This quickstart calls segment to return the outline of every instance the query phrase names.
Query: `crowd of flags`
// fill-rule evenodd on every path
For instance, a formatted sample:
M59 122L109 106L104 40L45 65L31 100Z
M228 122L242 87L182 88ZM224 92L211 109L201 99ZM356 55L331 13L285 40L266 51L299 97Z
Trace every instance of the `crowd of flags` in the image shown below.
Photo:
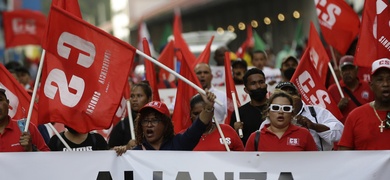
M83 20L77 0L53 0L48 18L38 12L27 10L4 12L3 17L6 48L29 44L41 45L46 53L40 66L43 66L39 89L32 114L30 118L33 123L40 124L55 122L63 123L82 133L97 129L106 129L123 118L125 109L123 101L129 98L130 88L128 82L128 76L133 66L134 57L137 52L136 48L129 44L118 39ZM314 1L321 33L328 45L342 54L346 53L352 42L359 36L355 57L355 63L362 67L370 67L372 62L377 59L390 56L390 29L389 25L390 15L389 5L387 1L379 0L366 0L361 23L359 17L345 1L338 0ZM311 23L307 47L291 80L298 88L305 103L324 106L341 120L342 116L337 106L327 92L325 84L330 63L330 59L321 41L320 36L313 23ZM164 49L156 59L170 69L175 69L176 60L181 63L180 70L181 75L200 87L200 83L193 71L197 63L208 63L210 56L210 48L214 37L211 38L202 54L198 57L192 54L182 35L180 12L176 11L174 16L173 31L174 40L167 43ZM26 118L31 101L31 97L4 67L0 64L0 86L6 89L8 98L12 98L10 108L10 116L17 119ZM181 80L178 80L175 107L172 118L174 123L175 132L179 132L191 125L189 109L189 102L192 96L199 92ZM224 123L229 123L231 114L233 110L232 91L237 95L231 74L230 57L227 53L225 59L226 91L228 99L228 117ZM243 58L245 52L249 45L253 43L256 50L265 50L266 44L252 28L247 28L247 38L236 53L237 57ZM140 23L139 48L146 54L153 57L155 52L145 23ZM149 82L153 90L153 100L160 100L154 64L145 59L146 78ZM168 80L171 73L161 68L157 74L160 80Z

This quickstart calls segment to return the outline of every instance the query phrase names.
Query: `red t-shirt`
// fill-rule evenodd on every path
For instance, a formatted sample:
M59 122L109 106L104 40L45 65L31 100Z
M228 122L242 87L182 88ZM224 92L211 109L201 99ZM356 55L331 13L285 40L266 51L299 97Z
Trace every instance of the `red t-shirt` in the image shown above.
M202 135L202 136L197 145L193 150L196 151L226 151L226 149L221 137L217 129L214 129L211 133L206 135ZM224 124L220 124L221 129L225 137L226 142L228 145L231 151L242 151L244 150L244 146L236 131L229 125Z
M10 120L8 124L5 128L2 134L0 134L0 152L24 152L24 151L23 147L19 144L20 137L22 133L19 128L16 120ZM40 151L50 151L50 150L47 145L46 145L42 136L35 125L31 123L30 122L29 129L28 127L31 136L32 144L36 146L36 148Z
M374 100L374 95L368 83L364 81L360 81L357 88L353 91L352 90L348 88L359 102L362 104L365 104L370 102ZM349 96L343 89L343 86L347 88L344 82L341 79L340 83L344 96L349 98L349 101L346 108L341 111L343 115L343 119L339 120L344 123L346 118L351 111L357 107L358 107ZM336 84L334 84L329 87L328 91L330 95L336 103L339 103L341 96L338 89Z
M390 145L389 141L390 135L390 129L383 129L383 132L381 134L379 126L382 124L375 114L373 107L370 106L370 104L365 104L353 110L349 115L346 120L343 133L338 145L351 148L357 150L390 150ZM387 111L381 111L377 110L378 115L382 120L386 119Z
M280 139L272 132L267 129L271 124L267 124L261 129L258 147L258 151L318 151L317 147L314 140L312 136L308 130L304 128L290 124L290 125L286 131ZM255 146L254 148L256 132L255 132L250 135L245 147L245 151L255 151Z

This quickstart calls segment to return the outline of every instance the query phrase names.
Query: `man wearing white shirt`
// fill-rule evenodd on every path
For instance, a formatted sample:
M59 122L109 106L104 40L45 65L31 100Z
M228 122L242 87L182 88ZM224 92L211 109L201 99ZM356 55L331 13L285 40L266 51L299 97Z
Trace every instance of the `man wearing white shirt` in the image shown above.
M295 85L290 82L282 82L277 85L274 89L280 89L285 91L292 95L294 99L294 113L297 114L292 123L304 127L308 128L315 141L317 145L318 150L323 151L329 151L333 149L334 143L339 141L343 132L344 126L331 112L324 108L319 106L306 105L302 100ZM261 125L260 128L261 130L265 124L270 124L269 120L265 120Z
M220 123L224 123L225 118L227 113L227 98L226 93L217 89L211 85L211 82L213 77L210 66L208 64L204 63L200 63L196 65L195 69L195 73L200 82L203 89L210 89L208 90L216 95L216 99L222 103L223 103L223 106L220 105L216 103L214 105L215 110L214 111L214 116L216 120Z

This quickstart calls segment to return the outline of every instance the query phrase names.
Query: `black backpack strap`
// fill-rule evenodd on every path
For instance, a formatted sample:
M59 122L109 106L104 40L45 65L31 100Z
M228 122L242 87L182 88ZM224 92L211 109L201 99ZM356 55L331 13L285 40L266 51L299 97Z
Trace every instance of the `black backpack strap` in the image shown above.
M315 119L316 123L319 124L316 116L316 112L313 106L308 106L309 109L311 114ZM321 149L322 152L323 150L322 140L320 136L318 134L319 137Z
M96 142L97 142L96 138L96 134L94 133L89 133L91 134L92 142L92 149L96 148Z
M344 87L343 88L343 89L348 95L351 99L358 107L362 105L356 98L353 94L348 88Z
M258 151L258 147L260 135L260 131L258 130L254 133L256 133L255 140L255 145L254 143L255 149L255 151Z

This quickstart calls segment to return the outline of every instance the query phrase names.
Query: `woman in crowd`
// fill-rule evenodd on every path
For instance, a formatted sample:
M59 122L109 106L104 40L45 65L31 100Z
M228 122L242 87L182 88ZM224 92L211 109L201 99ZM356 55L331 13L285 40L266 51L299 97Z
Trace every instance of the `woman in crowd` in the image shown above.
M131 136L129 118L127 117L118 123L117 123L112 130L109 136L109 140L108 142L109 148L113 148L115 150L120 154L122 154L117 151L124 152L127 150L132 148L135 144L135 140L130 140ZM130 100L132 113L133 123L136 118L138 111L147 103L152 101L152 90L150 86L147 82L142 82L132 85L131 93L130 96Z
M291 122L294 116L293 109L293 100L291 96L287 93L278 89L269 99L267 103L267 108L265 113L270 122L271 123L266 125L259 131L253 132L250 136L245 147L245 151L316 151L318 150L315 143L313 138L308 130L304 128L294 125Z
M226 151L225 145L214 121L208 125L199 142L193 150L196 151ZM230 125L224 124L220 124L221 131L224 133L225 141L231 151L244 151L244 146L241 140L236 132ZM202 111L205 104L200 94L197 94L191 99L190 104L190 109L191 121L194 122Z
M136 141L137 145L133 150L193 150L212 119L214 114L214 103L216 96L212 93L206 90L206 95L202 95L202 97L205 102L204 108L197 119L193 123L183 134L174 134L174 130L173 125L168 108L163 102L153 101L147 104L140 110L139 115L136 120Z

